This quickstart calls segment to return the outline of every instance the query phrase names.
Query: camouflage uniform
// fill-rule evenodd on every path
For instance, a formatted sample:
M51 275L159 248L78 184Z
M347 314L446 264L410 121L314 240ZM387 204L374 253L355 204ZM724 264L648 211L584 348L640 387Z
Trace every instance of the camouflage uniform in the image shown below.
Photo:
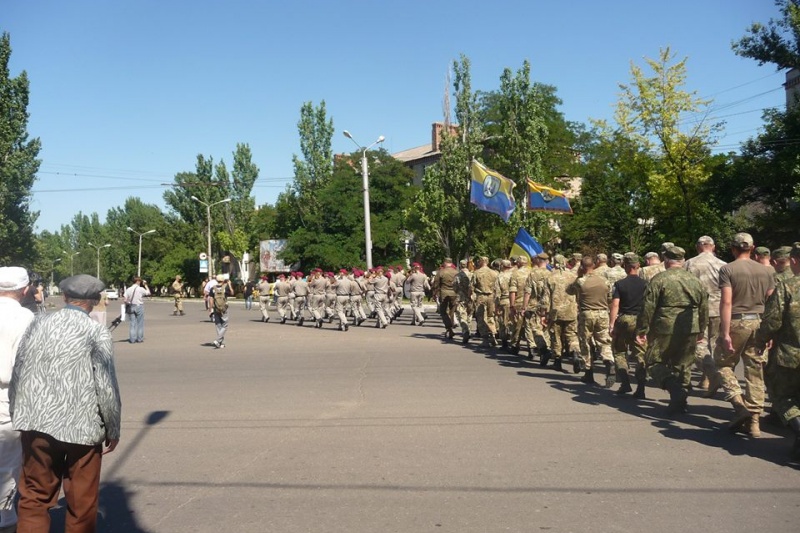
M469 340L470 334L470 326L472 319L473 305L472 282L472 273L467 269L465 264L462 263L462 267L457 274L454 283L454 289L456 293L457 301L455 312L455 321L461 327L462 338L465 342Z
M716 344L720 323L720 306L721 292L719 286L719 271L726 263L710 252L703 252L685 262L684 268L696 276L708 294L708 323L700 325L705 337L696 345L696 365L703 370L704 374L709 377L715 375L715 368L713 356L713 350Z
M507 342L511 335L510 326L511 326L510 313L509 285L511 280L512 270L505 267L498 275L495 286L496 307L497 325L497 331L504 346L507 346ZM507 266L507 259L502 263Z
M781 280L767 302L760 326L756 334L755 344L759 353L763 352L765 345L772 339L774 348L770 351L768 367L774 369L770 373L769 390L775 412L779 415L783 422L791 427L796 437L793 451L796 457L800 459L800 276L796 275L790 278ZM795 245L797 258L800 258L800 243Z
M512 274L509 286L509 294L511 299L513 294L513 305L511 305L512 321L511 334L509 340L510 348L512 352L518 352L520 340L524 325L524 290L526 281L531 271L530 267L527 266L527 257L519 257L519 267Z
M495 294L494 290L497 282L498 273L485 264L473 273L472 278L472 291L476 299L476 306L475 315L479 332L484 340L484 344L496 344L495 337L497 332L495 321Z
M645 266L640 269L639 276L643 278L646 281L651 281L656 275L665 271L665 267L663 263L657 263L659 264Z
M432 291L438 305L438 310L442 319L448 337L452 338L453 334L454 320L454 312L456 304L456 294L454 288L455 279L457 272L453 265L447 260L438 270L432 284Z
M687 377L694 359L695 346L698 335L701 334L701 325L706 323L708 318L708 294L695 276L682 268L671 268L652 278L645 292L643 307L637 322L637 335L647 337L647 348L645 358L651 378L661 387L670 391L671 400L670 409L674 412L685 408ZM679 251L674 259L682 259L685 252L679 248L672 248Z
M592 272L578 278L566 289L567 293L577 296L579 313L578 318L578 333L581 355L585 369L591 372L592 360L589 343L591 338L597 347L604 362L613 364L613 356L611 350L611 341L609 333L609 312L607 295L610 291L605 277L597 276Z
M578 339L577 323L578 309L575 296L568 294L566 290L576 279L576 275L563 267L563 263L558 258L555 262L556 266L546 281L546 289L544 293L543 304L547 313L547 319L550 326L551 340L551 350L558 361L566 351L577 354L580 350L580 345Z
M530 354L533 347L535 346L540 357L549 349L547 336L541 319L545 316L545 309L541 304L544 297L546 279L549 277L549 271L543 267L538 267L532 269L525 283L525 297L528 301L525 313L525 336Z

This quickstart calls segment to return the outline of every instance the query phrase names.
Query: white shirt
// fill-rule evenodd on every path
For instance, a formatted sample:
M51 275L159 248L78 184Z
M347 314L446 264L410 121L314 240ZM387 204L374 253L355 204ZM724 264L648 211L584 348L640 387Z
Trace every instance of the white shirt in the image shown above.
M34 314L29 310L21 306L16 300L6 297L0 297L0 422L6 422L10 420L8 390L16 358L16 354L20 339L34 318Z

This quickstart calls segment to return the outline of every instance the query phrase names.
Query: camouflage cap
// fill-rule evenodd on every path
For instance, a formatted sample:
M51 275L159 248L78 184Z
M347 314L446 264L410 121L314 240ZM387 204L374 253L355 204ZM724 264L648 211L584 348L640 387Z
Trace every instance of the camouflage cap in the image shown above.
M787 246L783 246L774 250L773 249L771 256L775 259L784 259L789 257L791 253L792 247Z
M800 242L796 242L792 245L790 253L790 257L796 258L800 258Z
M625 265L640 265L640 260L637 254L633 253L634 252L630 252L622 256L622 260Z
M770 252L769 248L762 246L755 248L755 253L761 256L764 256L769 257L771 253Z
M600 253L596 255L596 260L600 262L607 262L608 258L608 256L604 253Z
M536 256L539 259L545 260L549 260L550 258L548 254L544 252L540 253Z
M684 260L686 251L682 248L677 246L673 246L669 248L664 252L665 257L670 260Z
M527 256L522 255L518 257L517 262L517 263L521 265L525 265L528 264L529 260Z
M465 259L463 259L459 261L459 266L462 268L466 268L468 265L468 261Z
M561 254L556 254L553 259L553 262L555 266L564 266L567 262L565 257Z
M741 232L736 234L733 238L731 245L734 247L745 250L749 249L753 246L754 242L752 237L749 233Z
M501 267L504 268L509 268L513 265L512 264L511 260L507 259L503 259L501 262Z
M508 259L513 263L517 263L519 258L519 256L515 255L513 256L512 256Z
M658 257L659 255L658 253L654 252L647 252L644 257L645 259L649 259L654 257Z
M573 253L571 257L572 257L573 260L578 261L582 260L583 256L581 253Z
M675 244L671 242L663 242L660 249L661 253L664 253L669 249L675 246Z
M446 264L452 263L452 258L448 257L445 257L443 263Z
M617 262L623 261L625 259L624 258L623 254L619 253L613 253L612 255L612 259Z
M697 245L714 245L715 243L712 237L705 235L700 237L699 237L697 241Z

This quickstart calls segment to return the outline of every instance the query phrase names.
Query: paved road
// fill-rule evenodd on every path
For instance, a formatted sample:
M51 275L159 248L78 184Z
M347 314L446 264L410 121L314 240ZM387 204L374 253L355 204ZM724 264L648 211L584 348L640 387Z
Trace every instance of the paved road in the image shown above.
M322 329L258 322L258 313L234 304L226 349L207 347L215 335L198 302L187 302L187 317L173 317L168 302L147 303L145 344L128 345L126 323L114 331L117 366L123 397L123 439L117 451L105 458L103 477L101 530L132 532L441 532L548 531L557 532L796 531L800 494L800 471L786 460L791 440L783 429L757 440L729 435L722 427L731 410L724 402L690 397L691 413L674 422L662 418L667 394L651 390L652 401L621 400L605 389L584 387L572 374L561 374L501 353L495 360L476 348L443 341L440 326L432 322L420 328L410 326L408 312L385 331L363 326L343 333L328 324Z

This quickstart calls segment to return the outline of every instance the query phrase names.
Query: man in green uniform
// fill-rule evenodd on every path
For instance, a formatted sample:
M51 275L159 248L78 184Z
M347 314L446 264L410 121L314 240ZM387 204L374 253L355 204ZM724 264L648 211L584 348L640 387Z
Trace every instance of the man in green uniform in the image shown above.
M508 345L510 318L510 309L509 288L512 272L512 262L506 259L501 261L500 269L495 286L497 328L503 349L508 349Z
M623 259L627 276L613 285L612 292L612 302L610 316L610 332L612 336L612 349L615 361L617 377L622 383L616 394L622 395L631 392L628 359L628 353L637 363L635 373L637 388L634 397L645 400L645 390L646 376L644 356L644 346L636 342L636 325L638 316L641 311L647 283L638 275L640 266L638 255L629 252Z
M785 280L790 278L794 275L790 267L790 254L793 247L784 246L777 249L772 252L772 264L775 270L775 277L776 281Z
M448 256L438 270L432 284L432 290L434 298L438 304L439 312L445 328L445 334L448 339L452 339L455 334L453 330L454 324L454 315L456 304L456 294L454 288L455 279L457 272L451 260Z
M475 296L475 314L478 329L483 340L482 347L496 346L495 301L495 288L499 274L488 266L489 260L486 256L480 258L478 263L479 268L472 273L472 291Z
M577 322L578 309L575 296L568 294L566 288L576 280L576 275L566 268L566 258L558 253L553 259L554 269L546 281L546 287L542 304L546 311L546 317L551 336L551 349L554 359L553 369L562 371L562 358L565 353L572 354L573 359L581 351L578 339Z
M461 330L463 344L467 344L470 338L470 327L472 319L473 302L472 285L472 273L469 269L469 263L466 259L459 262L459 270L455 277L454 288L457 298L457 302L455 312L455 321L459 326Z
M695 357L696 342L704 336L700 325L706 325L708 318L708 295L697 277L684 269L685 250L674 246L664 251L665 271L652 278L645 292L643 306L637 322L637 339L640 344L647 344L645 358L650 376L658 385L669 392L670 398L667 414L672 415L687 411L688 382L684 377L689 373Z
M549 256L543 252L536 256L536 265L531 271L525 283L524 303L525 315L525 336L528 347L529 358L533 359L533 348L535 347L540 359L540 366L545 367L551 356L548 344L549 339L545 333L545 307L541 305L544 298L545 283L550 274L547 268L549 261Z
M524 325L524 296L525 284L531 270L528 265L529 261L527 256L519 256L517 260L518 268L513 271L509 287L509 300L511 308L512 323L511 334L509 340L509 351L513 354L518 354L520 347L520 339Z
M800 460L800 242L794 244L790 253L790 268L793 276L779 281L775 290L767 301L761 323L755 337L756 352L762 355L768 342L772 340L773 348L770 352L768 367L774 367L769 383L769 391L772 399L773 407L783 422L791 428L795 435L795 440L792 451L794 459Z

